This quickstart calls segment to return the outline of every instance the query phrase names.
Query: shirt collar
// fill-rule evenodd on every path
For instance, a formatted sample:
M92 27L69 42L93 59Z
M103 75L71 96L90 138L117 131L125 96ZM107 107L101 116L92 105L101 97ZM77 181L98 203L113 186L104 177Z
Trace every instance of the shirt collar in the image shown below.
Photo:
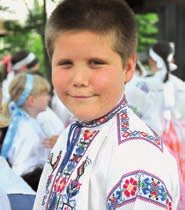
M99 126L105 123L114 117L119 111L127 106L127 101L125 95L124 95L116 106L109 112L105 115L97 119L95 119L91 121L81 121L80 124L82 124L83 127L94 127Z

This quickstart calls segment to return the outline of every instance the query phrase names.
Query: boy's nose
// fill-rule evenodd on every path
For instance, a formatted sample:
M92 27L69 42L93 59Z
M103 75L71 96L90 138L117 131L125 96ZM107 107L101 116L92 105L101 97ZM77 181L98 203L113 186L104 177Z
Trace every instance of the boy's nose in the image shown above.
M88 80L89 76L88 78L88 73L87 69L83 68L79 68L75 70L73 76L73 85L76 86L87 86L89 82Z

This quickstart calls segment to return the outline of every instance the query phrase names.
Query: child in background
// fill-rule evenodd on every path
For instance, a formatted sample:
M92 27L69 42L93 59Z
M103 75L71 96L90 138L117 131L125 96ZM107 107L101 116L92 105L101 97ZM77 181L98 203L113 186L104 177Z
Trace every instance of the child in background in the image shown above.
M185 85L183 81L171 73L178 68L174 62L174 50L169 43L164 41L160 41L151 46L149 50L149 62L151 70L153 74L143 79L143 81L148 89L148 93L144 95L146 95L146 101L151 101L151 103L148 107L147 111L144 112L142 117L147 124L159 134L163 141L170 149L177 160L179 165L179 169L181 176L181 198L180 205L179 209L184 209L185 203L185 131L184 133L185 127ZM146 106L143 100L143 107Z
M15 76L16 75L22 72L26 72L32 74L37 74L42 76L43 75L39 72L40 62L38 58L37 58L35 54L27 50L20 50L16 52L11 56L6 56L6 59L3 60L6 61L4 68L6 72L8 72L7 78L3 81L2 88L2 104L6 103L8 101L9 95L9 91L8 93L9 86L12 80ZM63 131L64 127L64 124L52 109L48 106L45 110L41 112L37 115L37 119L39 122L42 128L46 133L48 137L52 136L53 141L49 140L49 142L45 141L45 146L49 147L53 146L59 134ZM49 124L48 122L49 119Z
M56 7L51 15L46 26L46 44L52 66L52 80L57 95L62 102L74 115L78 120L64 130L51 152L42 174L33 210L67 209L74 210L112 210L116 209L129 210L149 210L177 209L179 197L179 179L176 161L170 154L159 137L139 118L128 108L126 97L124 93L124 86L133 76L135 67L137 43L137 29L134 14L123 0L65 0Z
M49 94L50 86L47 80L40 76L23 73L19 73L12 81L10 85L9 92L10 97L7 106L5 106L3 112L7 114L8 106L11 116L11 121L2 146L1 155L8 160L13 170L19 175L23 177L34 190L36 190L44 162L47 160L49 149L45 148L42 143L47 137L40 126L36 118L39 113L45 110L48 105L50 98Z
M26 71L33 72L38 71L39 69L40 64L38 59L35 55L35 54L26 50L20 50L16 52L11 56L10 54L5 57L7 59L3 59L7 62L4 63L4 77L2 84L2 103L6 103L9 97L8 89L11 82L15 75L18 73Z

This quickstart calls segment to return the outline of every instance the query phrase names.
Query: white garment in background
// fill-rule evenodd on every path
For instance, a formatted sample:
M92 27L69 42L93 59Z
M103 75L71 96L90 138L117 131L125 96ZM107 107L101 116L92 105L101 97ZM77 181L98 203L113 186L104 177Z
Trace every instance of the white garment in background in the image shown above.
M9 86L15 75L15 73L16 72L12 71L9 73L8 74L6 78L2 83L2 104L6 103L8 101L9 97Z
M35 193L29 185L18 175L12 170L5 159L1 156L0 157L0 189L1 189L8 194L30 194L34 195ZM1 206L1 201L0 203L0 208ZM2 209L5 210L6 210L6 208Z
M73 114L68 110L60 100L56 94L54 90L54 94L51 101L51 105L52 109L62 121L65 126L66 127L75 120L75 118Z
M10 204L9 199L6 192L0 188L0 210L11 210L11 208Z
M182 80L171 74L169 74L169 79L166 85L163 81L164 77L164 71L158 71L155 75L148 77L143 78L132 81L126 85L125 90L126 95L128 99L128 103L131 108L135 108L138 112L140 117L153 129L160 135L161 135L163 131L164 119L164 112L166 108L166 104L165 100L167 95L169 103L172 104L167 108L170 109L171 115L173 120L185 120L185 84ZM169 100L173 100L175 103L171 103ZM167 88L166 86L170 86L172 88ZM132 106L133 103L135 107Z
M143 109L143 120L149 124L159 135L161 135L163 131L164 119L164 113L167 108L170 112L172 120L174 120L185 119L185 86L182 81L173 75L171 74L169 75L169 79L167 83L163 83L163 75L161 71L158 71L154 76L148 77L147 77L143 80L148 88L148 94L147 92L145 101L150 101L150 103L147 108L144 102L143 105L146 109ZM172 88L168 88L168 86L170 87Z
M171 205L173 210L176 210L179 198L179 179L176 161L170 154L159 137L140 120L127 106L124 97L120 104L113 110L105 116L99 119L88 122L76 122L66 129L62 134L51 152L43 172L37 193L33 210L47 210L51 209L60 210L68 209L83 210L112 210L116 209L123 210L160 210L169 209ZM65 153L69 152L72 144L67 144L68 138L71 143L76 139L77 141L71 153Z
M41 112L37 115L37 119L43 131L46 135L49 138L54 135L60 135L62 131L63 131L65 127L63 122L62 121L53 110L49 107L47 107L47 109L45 111Z
M33 118L29 117L25 119L24 117L19 119L19 123L15 136L13 140L13 143L8 153L8 159L12 165L12 169L19 175L23 175L34 170L37 166L43 166L43 165L47 159L50 150L46 148L43 147L42 142L47 137L43 131L42 130L37 120Z
M126 95L129 107L140 117L142 117L143 111L146 108L143 106L148 106L149 101L146 101L146 95L148 91L148 89L146 85L142 82L142 78L144 78L140 76L135 73L133 77L125 86L125 95Z

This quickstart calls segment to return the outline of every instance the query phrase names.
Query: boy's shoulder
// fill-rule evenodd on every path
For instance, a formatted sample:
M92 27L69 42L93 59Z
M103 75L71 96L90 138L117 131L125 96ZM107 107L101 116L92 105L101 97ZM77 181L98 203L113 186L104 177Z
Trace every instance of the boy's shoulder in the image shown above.
M148 143L160 150L162 152L163 152L163 148L164 146L162 141L158 134L153 130L141 119L129 108L128 109L120 110L122 111L117 114L117 119L118 141L119 145L130 141L138 141L144 144L146 143L147 144Z
M124 113L120 112L117 116L118 125L117 127L118 149L117 147L118 156L124 154L128 159L130 156L137 157L136 160L134 157L135 162L142 160L141 162L138 162L142 165L142 161L146 162L146 164L151 164L151 162L160 162L159 167L162 166L168 165L170 164L173 169L176 170L177 164L176 160L172 154L163 142L159 135L153 130L130 109L128 107L127 111L127 115Z

